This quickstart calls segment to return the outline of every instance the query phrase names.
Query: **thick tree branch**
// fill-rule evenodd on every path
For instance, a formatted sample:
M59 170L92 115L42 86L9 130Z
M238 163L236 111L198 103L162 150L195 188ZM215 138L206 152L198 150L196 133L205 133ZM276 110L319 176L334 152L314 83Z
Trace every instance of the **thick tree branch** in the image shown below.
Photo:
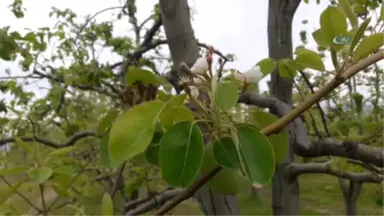
M383 175L371 172L358 173L354 173L349 171L344 171L332 168L331 166L332 160L324 163L307 163L303 164L297 163L290 163L286 168L286 174L288 177L297 176L303 174L316 173L327 174L342 178L351 180L357 182L362 182L381 183L384 179Z

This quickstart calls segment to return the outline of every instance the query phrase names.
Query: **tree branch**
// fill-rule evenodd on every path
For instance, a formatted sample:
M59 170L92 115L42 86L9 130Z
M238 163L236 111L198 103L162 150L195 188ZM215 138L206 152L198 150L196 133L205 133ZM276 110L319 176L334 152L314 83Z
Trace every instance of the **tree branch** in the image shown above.
M357 182L363 182L380 183L384 181L384 176L382 175L371 172L358 173L354 173L349 171L344 171L332 168L331 166L332 160L324 163L307 163L303 164L297 163L291 163L287 166L285 170L286 174L289 178L298 176L302 174L316 173L327 174L332 175L337 177L351 180Z
M129 202L126 206L134 206L139 204L143 204L142 205L126 213L126 216L142 214L151 210L159 206L160 206L169 200L180 194L183 190L178 189L174 189L172 190L168 190L160 194L156 195L152 197L147 197Z
M78 140L91 136L96 136L96 132L93 130L87 130L75 134L71 137L65 142L61 144L54 141L32 136L29 136L19 137L22 141L27 142L37 142L53 148L61 148L71 146L75 144ZM8 143L16 142L14 137L12 137L8 138L0 139L0 146L6 145Z

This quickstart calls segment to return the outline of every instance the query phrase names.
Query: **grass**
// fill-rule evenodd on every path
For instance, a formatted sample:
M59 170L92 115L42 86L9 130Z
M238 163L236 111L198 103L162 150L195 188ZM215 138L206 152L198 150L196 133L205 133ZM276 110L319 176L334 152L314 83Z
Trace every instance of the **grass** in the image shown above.
M314 174L310 175L304 175L299 178L300 186L300 199L301 215L344 215L344 204L341 192L339 187L337 178L331 176L320 174ZM271 191L270 186L259 190L256 196L249 196L239 197L239 202L241 215L271 215L272 211L271 206ZM382 207L375 203L375 198L382 189L381 185L367 183L363 187L363 189L357 203L357 210L359 215L383 215L383 211ZM175 215L202 215L198 205L193 199L191 199L181 204L171 212ZM7 203L11 202L16 209L20 210L25 209L25 211L31 210L26 202L17 195L14 195ZM40 195L35 192L27 193L28 186L25 186L17 190L28 197L40 197ZM1 182L0 193L0 197L3 197L8 189ZM38 206L41 206L39 199L34 198L33 203ZM154 212L150 212L145 215L149 215Z
M312 175L304 175L299 179L300 185L300 199L301 215L345 215L343 198L339 186L337 178L322 174L314 174ZM269 186L258 191L257 197L240 197L239 200L241 215L272 215L271 202L271 190ZM382 191L382 185L368 183L364 185L357 203L357 213L360 215L383 215L383 208L377 204L376 205L375 199L380 191ZM187 201L186 203L176 208L173 214L178 215L200 215L202 214L197 205L194 201Z

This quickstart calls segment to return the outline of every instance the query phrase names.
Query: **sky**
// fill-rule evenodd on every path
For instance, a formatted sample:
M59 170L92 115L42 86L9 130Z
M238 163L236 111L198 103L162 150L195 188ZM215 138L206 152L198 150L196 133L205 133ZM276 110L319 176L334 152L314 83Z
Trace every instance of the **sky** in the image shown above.
M233 0L189 0L189 5L194 10L192 23L196 37L199 41L213 46L223 53L231 53L236 55L236 61L226 65L244 72L262 59L268 57L267 28L267 22L268 0L238 0L235 5ZM17 30L25 33L25 28L34 29L47 26L51 27L56 23L55 19L47 18L52 6L61 9L70 8L80 16L84 16L89 14L93 14L105 8L121 5L121 0L33 0L23 0L24 5L27 10L23 19L16 19L7 7L14 1L12 0L0 0L0 27L7 26L11 26L11 30ZM296 13L294 18L292 35L294 48L301 44L299 34L300 30L307 30L307 37L309 42L308 49L317 49L311 33L319 27L319 20L320 14L328 5L328 1L322 0L319 5L313 0L311 0L309 4L301 3ZM153 0L139 0L137 3L139 21L143 21L153 9L153 4L159 1ZM9 67L13 75L23 75L16 62L12 63L6 62L0 60L0 77L6 76L5 69ZM115 32L116 35L126 35L130 28L126 20L116 23ZM117 62L121 58L110 55L104 53L101 57L102 61ZM43 82L31 84L27 89L32 90L39 94L38 86L47 85ZM111 20L111 13L108 12L97 17L97 21ZM260 86L261 90L267 90L266 80L270 78L266 78L261 81ZM302 20L309 20L307 25L302 24Z

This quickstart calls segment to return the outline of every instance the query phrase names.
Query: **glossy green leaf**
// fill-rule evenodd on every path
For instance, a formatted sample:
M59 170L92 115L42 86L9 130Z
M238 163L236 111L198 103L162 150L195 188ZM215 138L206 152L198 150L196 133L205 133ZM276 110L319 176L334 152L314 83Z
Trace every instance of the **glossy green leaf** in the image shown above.
M162 126L166 129L179 122L188 121L194 121L194 114L184 105L184 101L185 101L187 95L185 94L180 94L182 95L173 96L168 100L166 106L164 110L160 116L160 122Z
M353 36L353 40L351 44L350 49L349 51L351 52L353 51L360 40L362 36L363 36L366 29L371 20L371 18L367 18L367 20L366 18L362 24L361 24L354 37Z
M302 51L296 56L295 61L297 64L302 66L305 68L309 68L320 71L324 71L325 69L323 62L321 58L317 53L313 52L306 51Z
M216 161L220 166L227 168L238 168L240 164L240 163L237 150L235 145L231 137L224 137L219 140L213 143L213 154Z
M344 12L348 18L351 24L354 28L358 26L358 21L357 17L353 11L352 7L349 0L339 0L339 4L341 8Z
M109 128L112 124L114 120L115 120L119 113L119 111L115 109L111 109L100 122L97 129L97 135L100 135Z
M321 29L319 29L317 30L312 33L312 36L318 45L320 47L324 48L328 48L330 46L330 42L327 39L327 38Z
M148 70L143 69L136 67L130 66L132 67L129 67L126 77L126 81L127 85L131 85L139 81L143 84L161 84L160 81L154 73Z
M214 99L216 106L223 111L227 111L234 107L238 100L239 95L238 92L236 85L231 82L221 82L223 83L219 83L216 89Z
M282 129L279 133L268 136L268 138L273 148L276 163L284 163L287 152L288 134L286 128ZM261 129L269 125L278 120L278 118L272 114L260 111L257 111L252 113L252 118L258 128Z
M245 190L250 191L251 185L250 181L245 177L236 169L226 169L224 168L209 181L208 182L208 186L213 190L220 193L225 194L236 194ZM217 165L213 153L214 143L208 143L205 147L204 155L204 159L201 168L201 174L207 174Z
M104 193L101 204L101 215L109 216L114 215L113 204L112 198L111 197L108 193Z
M145 102L130 109L125 112L115 121L110 130L109 135L109 143L108 141L110 163L112 167L117 167L124 161L144 152L150 143L154 134L156 122L165 106L164 102L157 100Z
M45 181L50 178L53 173L53 170L51 168L47 167L40 167L38 168L33 168L28 171L28 176L34 181L40 184L44 182Z
M111 165L110 163L109 152L108 146L109 138L109 133L107 133L103 135L99 143L99 150L100 164L104 167L108 167L108 169Z
M320 16L320 22L321 30L323 33L328 43L332 43L333 39L338 36L341 35L345 35L347 32L347 26L346 17L343 11L338 7L333 6L329 6L324 10Z
M187 187L191 185L199 172L203 157L203 139L202 134L199 128L196 124L189 122L180 122L169 129L163 136L160 141L159 163L163 178L169 185L176 187Z
M241 125L236 128L237 132L238 145L240 160L243 168L248 178L252 184L259 184L263 185L269 183L274 173L275 160L274 155L274 151L270 142L266 136L251 126L245 125Z
M271 58L266 58L264 59L263 59L256 64L257 65L260 67L261 72L265 75L272 73L275 69L276 68L276 64L274 60Z
M384 39L382 31L381 33L376 33L369 36L363 39L360 43L356 48L355 53L354 51L353 57L355 61L358 61L366 57L375 52L381 47L384 45Z
M24 172L29 168L25 166L16 166L18 167L7 168L9 169L5 168L0 169L0 176L5 176L18 174Z

